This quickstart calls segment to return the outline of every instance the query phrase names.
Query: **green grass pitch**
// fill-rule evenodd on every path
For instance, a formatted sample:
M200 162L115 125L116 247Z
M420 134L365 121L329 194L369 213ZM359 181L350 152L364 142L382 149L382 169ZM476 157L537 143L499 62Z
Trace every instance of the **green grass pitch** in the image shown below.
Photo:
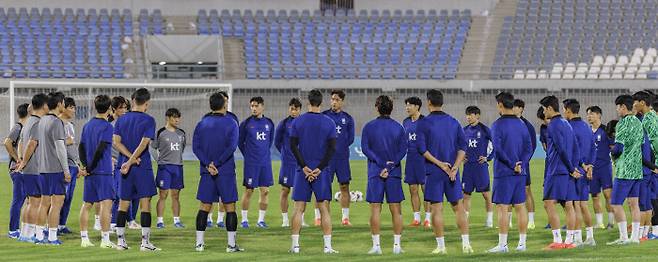
M280 186L276 184L270 189L269 206L266 221L270 224L270 229L238 229L238 243L247 251L243 253L225 254L226 234L222 228L209 228L206 233L206 251L200 254L194 250L195 238L195 218L199 204L195 197L199 178L198 171L198 162L185 162L185 188L181 195L181 219L186 225L185 229L172 228L171 212L168 201L165 216L167 228L162 230L153 229L151 241L164 250L158 253L139 253L140 230L127 230L127 240L132 249L124 252L94 248L80 248L78 217L83 189L82 179L78 181L68 225L75 233L62 238L64 245L57 247L20 243L5 236L9 218L9 204L11 200L11 180L4 170L0 181L4 188L0 192L0 203L5 206L0 213L0 224L4 229L0 238L0 260L9 261L193 261L239 260L244 261L263 259L267 261L297 261L344 260L357 261L404 260L415 261L435 259L430 253L436 245L431 231L420 228L404 227L402 246L405 253L399 256L392 255L392 237L390 215L387 208L382 209L382 242L383 256L370 256L365 253L372 247L368 223L369 208L366 202L352 203L350 213L352 227L344 227L339 224L340 205L332 201L333 235L333 247L341 253L329 256L322 254L322 235L319 228L311 227L302 229L301 240L302 253L298 255L287 254L290 244L290 229L280 227L281 221L279 205ZM494 260L498 261L521 260L586 260L649 261L658 256L658 242L646 242L638 246L606 247L605 242L614 240L618 235L617 230L594 230L598 247L556 251L541 251L552 239L550 231L542 228L547 222L541 199L543 161L533 161L531 165L536 208L536 228L528 233L528 251L524 253L512 252L500 255L485 254L485 250L497 244L497 230L484 228L485 214L483 201L479 194L475 194L470 219L470 237L475 253L470 255L461 255L461 242L452 211L446 207L446 243L449 254L439 259L460 260ZM366 161L352 161L352 190L366 191ZM403 215L405 226L411 221L412 214L407 185L405 185L406 200L403 204ZM254 226L257 216L257 194L255 194L250 209L250 221ZM509 235L510 246L514 247L518 239L518 232L514 228ZM92 242L100 244L100 232L90 231ZM313 210L307 208L306 222L312 224ZM273 169L276 183L278 175L279 162L273 162ZM238 183L242 181L242 163L238 162ZM4 163L0 169L7 170ZM112 234L112 240L116 241L116 236ZM156 209L153 199L152 210ZM334 183L334 193L338 187Z

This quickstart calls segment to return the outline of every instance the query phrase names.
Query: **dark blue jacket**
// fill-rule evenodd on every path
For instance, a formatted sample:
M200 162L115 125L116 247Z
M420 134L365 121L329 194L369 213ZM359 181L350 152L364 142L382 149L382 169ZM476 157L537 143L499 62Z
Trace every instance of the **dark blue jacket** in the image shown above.
M404 128L396 121L387 116L381 116L365 124L362 131L361 146L363 152L368 159L368 177L376 177L386 167L389 171L389 175L393 177L401 177L402 173L400 167L400 162L405 156L407 149L407 139ZM387 164L389 161L394 163Z
M234 174L235 170L234 153L237 147L239 133L237 124L234 119L226 115L218 113L209 113L204 116L195 128L193 136L193 151L200 162L200 171L201 175L209 175L206 168L212 161L217 168L220 175L227 174Z
M514 115L503 115L492 124L492 138L494 149L494 177L502 177L516 175L528 175L527 170L519 174L515 173L514 170L516 163L521 162L521 166L524 168L531 158L534 150L532 146L532 140L524 122Z

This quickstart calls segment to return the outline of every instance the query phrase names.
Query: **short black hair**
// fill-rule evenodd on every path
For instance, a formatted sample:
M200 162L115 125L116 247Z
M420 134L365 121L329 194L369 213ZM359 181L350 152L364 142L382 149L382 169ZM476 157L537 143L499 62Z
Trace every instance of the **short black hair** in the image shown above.
M557 97L553 95L551 95L545 97L540 100L540 104L544 107L549 108L547 107L551 107L555 112L559 112L559 101Z
M67 108L72 106L75 107L76 105L74 98L70 97L65 97L64 102L65 107Z
M181 116L181 112L176 108L170 108L166 110L165 115L167 117L180 118Z
M545 120L546 118L545 116L543 107L540 106L537 111L537 115L536 113L537 118L541 120Z
M471 105L471 106L466 107L465 112L466 115L476 114L477 115L481 114L481 110L476 106Z
M622 105L626 107L628 111L632 110L634 101L632 96L630 95L624 94L626 95L621 95L616 98L615 101L615 105Z
M126 105L127 108L129 105L129 104L126 99L122 96L116 96L111 99L111 108L115 110L119 108L122 105Z
M434 106L443 106L444 100L442 92L436 89L431 89L426 92L427 100Z
M308 92L308 99L311 106L320 106L322 102L322 94L319 90L315 89L312 90Z
M149 101L151 95L147 88L141 88L139 89L138 89L132 94L131 99L134 100L136 105L142 105Z
M579 113L580 109L580 104L578 100L571 98L572 99L567 99L563 100L563 104L565 108L570 110L572 113L577 114Z
M53 110L53 109L57 108L57 107L59 103L63 103L65 96L62 92L53 92L48 94L48 102L47 102L49 110Z
M343 90L337 89L335 89L331 91L331 96L335 95L334 94L338 95L338 97L342 100L344 100L346 95L346 94Z
M512 109L514 106L514 101L515 103L514 97L511 93L503 91L504 92L501 92L495 96L496 102L502 104L503 108L508 109Z
M589 107L588 107L586 111L589 112L597 113L601 115L602 115L602 109L598 106L591 106Z
M652 91L648 89L645 89L644 91L650 94L652 98L653 102L652 100L651 106L654 110L658 109L658 100L656 94Z
M301 101L297 98L292 98L289 102L288 106L292 106L296 108L301 108L302 106L302 105Z
M17 114L19 118L24 118L28 116L28 110L29 104L25 103L20 105L19 105L16 110Z
M410 97L404 100L405 104L417 105L420 109L422 106L422 101L419 97L415 96L411 97Z
M264 101L263 97L257 96L256 97L252 97L249 102L251 102L249 103L255 102L259 104L264 105Z
M48 97L47 95L43 93L41 93L34 95L32 98L31 105L32 103L33 110L37 110L42 108L42 107L48 103Z
M222 92L216 92L212 94L209 99L209 105L211 110L214 111L221 110L224 106L226 102L226 101L225 97L220 93Z
M608 137L614 139L616 134L616 125L618 124L618 120L614 119L610 121L607 123L605 130L608 135Z
M111 106L114 101L109 96L105 95L97 95L94 100L94 104L96 111L100 114L108 113L107 112Z
M227 101L229 97L229 96L227 92L225 91L218 91L218 93L222 95Z
M632 95L633 100L636 101L644 101L647 106L651 106L654 100L654 96L648 92L644 91L638 91Z
M384 95L380 95L376 100L375 105L379 114L382 115L390 115L393 109L393 103L392 99L388 96Z
M525 102L523 100L519 99L515 99L513 103L513 106L516 107L525 108Z

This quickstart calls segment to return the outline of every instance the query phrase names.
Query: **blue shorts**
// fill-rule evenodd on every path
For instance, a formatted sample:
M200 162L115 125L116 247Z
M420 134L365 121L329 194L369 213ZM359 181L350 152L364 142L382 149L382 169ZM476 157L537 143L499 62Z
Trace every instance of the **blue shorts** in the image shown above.
M578 197L577 201L588 201L589 199L590 191L590 180L587 179L585 175L584 175L580 178L575 180L576 182L576 190Z
M649 181L649 185L651 197L651 199L658 199L658 175L654 174L655 175L652 175ZM658 212L657 210L656 212Z
M453 203L458 201L463 198L463 195L460 178L458 173L455 181L450 181L450 178L446 174L440 173L428 174L426 181L424 197L424 201L435 203L442 203L445 195L447 201Z
M155 182L152 169L138 168L137 166L133 166L127 175L119 175L120 184L119 185L119 199L127 201L145 198L149 198L157 194Z
M84 178L84 184L83 201L89 203L93 203L100 202L104 200L111 200L116 198L116 192L114 186L115 181L113 175L91 175Z
M221 200L225 204L235 203L238 199L236 176L235 174L223 174L225 173L216 176L212 176L208 174L201 174L197 194L197 200L203 203L208 204L219 202Z
M462 187L464 193L471 194L473 191L478 192L486 192L490 191L490 180L488 166L487 164L482 164L469 162L464 164L462 179Z
M651 211L653 208L651 201L652 199L652 191L650 187L651 174L649 174L644 177L639 183L639 205L640 211L644 212L645 211Z
M292 195L292 199L295 201L299 201L310 202L312 195L315 195L316 201L320 202L325 201L331 201L332 197L332 174L328 172L328 168L325 168L317 178L317 179L312 182L308 182L302 170L298 168L294 178L294 187Z
M613 182L611 201L611 205L623 205L626 198L639 197L640 193L640 188L641 180L619 179L615 178Z
M574 201L578 199L578 196L576 190L576 184L574 179L569 175L566 174L562 175L555 175L547 176L544 185L544 191L543 200L570 201Z
M42 173L41 175L43 178L42 190L41 195L43 196L62 195L66 195L66 187L67 183L65 180L63 171L58 173Z
M349 159L337 159L333 158L330 162L328 168L328 172L332 177L332 183L333 181L333 175L335 174L339 184L349 184L351 180L351 170L350 166Z
M261 187L269 187L273 185L273 180L272 169L271 165L260 166L252 165L244 165L243 186L250 189Z
M22 174L23 176L23 185L24 193L28 196L36 197L40 197L42 195L43 187L43 178L41 175L37 174L36 175L32 174Z
M590 186L590 192L593 196L599 194L603 190L612 188L612 167L609 163L608 165L601 167L595 167L593 170L593 175L592 179L589 184Z
M509 175L511 176L494 177L493 182L493 195L492 202L496 204L513 205L525 203L526 199L525 184L527 180L525 175Z
M404 183L411 185L425 185L427 175L424 161L417 163L411 163L407 160L405 167L405 172Z
M184 188L184 177L183 166L177 165L159 165L156 177L156 184L160 190L167 190L172 189L179 190Z
M296 174L298 167L296 163L282 163L279 173L278 183L283 186L289 188L293 187L295 174Z
M400 174L401 176L401 172L398 167L396 176L390 176L385 179L378 176L379 172L372 171L378 173L373 176L369 176L367 184L366 198L366 202L371 203L383 203L384 197L386 195L386 203L400 203L405 199Z

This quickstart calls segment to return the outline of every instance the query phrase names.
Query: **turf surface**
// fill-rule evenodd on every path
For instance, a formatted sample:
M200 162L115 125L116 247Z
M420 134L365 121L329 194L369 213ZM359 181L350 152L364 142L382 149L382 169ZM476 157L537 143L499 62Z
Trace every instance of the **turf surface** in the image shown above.
M384 206L382 214L382 246L384 256L370 256L365 254L372 245L368 223L369 208L366 202L353 203L350 212L352 227L340 227L340 204L332 201L333 235L333 247L341 253L329 256L322 254L322 235L319 228L311 227L302 229L301 241L302 253L298 255L287 254L290 244L289 228L281 228L281 217L279 207L280 185L272 186L269 196L269 208L266 220L270 226L269 230L254 228L258 213L257 193L252 200L249 217L253 228L245 230L238 228L238 243L247 251L243 253L225 254L226 231L215 227L206 231L206 251L200 254L194 250L195 238L194 224L198 203L195 197L199 178L197 162L185 162L185 188L181 194L181 217L186 229L173 229L169 201L165 216L166 229L152 229L152 242L164 251L155 254L139 252L140 230L127 230L127 240L132 249L124 252L94 248L80 248L78 217L83 192L82 179L78 183L68 225L75 233L60 238L65 244L58 247L20 243L5 236L9 218L9 203L11 199L11 181L6 172L6 164L0 165L3 174L0 178L0 184L5 185L0 192L0 201L5 207L0 214L0 224L5 228L0 239L0 260L10 261L154 261L158 260L177 261L257 260L277 261L344 260L356 261L369 260L422 260L437 259L430 254L436 245L432 232L421 228L404 227L402 246L405 253L399 256L392 255L392 238L390 214ZM607 247L604 243L618 238L617 230L594 230L598 247L556 251L541 251L552 239L550 231L542 228L547 222L541 201L543 161L534 161L531 165L533 177L533 189L535 196L537 228L528 232L528 252L497 255L484 254L486 250L497 244L497 230L483 227L486 216L482 199L479 194L475 194L470 219L470 237L475 253L470 255L461 255L461 242L452 211L446 207L446 243L449 253L440 259L461 260L483 259L504 261L515 260L586 260L651 261L658 255L658 241L644 243L638 246ZM352 161L352 190L366 191L366 161ZM411 222L412 214L408 188L405 184L406 200L403 204L403 217L405 225ZM514 228L510 233L509 242L511 247L515 247L518 240L518 233ZM100 244L100 232L90 231L92 242ZM237 170L239 184L242 180L242 163L239 161ZM310 208L306 216L306 222L312 224L313 212ZM273 162L275 181L277 181L279 162ZM152 209L156 209L154 197ZM112 234L112 240L116 241L116 236ZM153 226L156 221L153 212ZM334 184L334 193L338 185Z

